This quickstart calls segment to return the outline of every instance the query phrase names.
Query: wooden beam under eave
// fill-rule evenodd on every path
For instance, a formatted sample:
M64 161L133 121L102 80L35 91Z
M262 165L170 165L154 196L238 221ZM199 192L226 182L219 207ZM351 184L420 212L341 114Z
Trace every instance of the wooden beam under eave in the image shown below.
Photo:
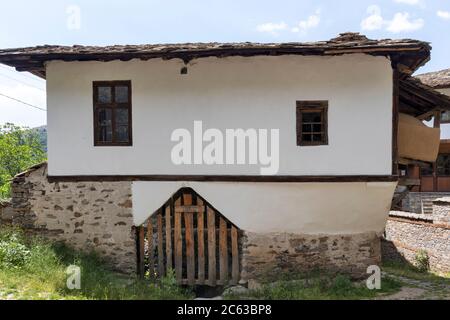
M422 161L418 160L409 159L407 158L399 157L398 163L404 165L415 165L421 168L430 168L432 167L432 163Z
M405 81L401 80L400 83L401 90L401 94L408 94L413 96L433 106L442 106L441 108L447 110L450 108L450 104L449 100L446 96L441 94L438 92L432 92L435 91L431 88L427 89L421 86L419 86L409 81ZM443 106L447 106L446 108Z
M45 80L46 80L46 72L44 71L28 71L32 74L36 76Z
M435 114L435 110L430 110L432 111L429 111L418 116L416 116L416 118L422 121L427 121L431 120L431 119L434 115Z
M441 120L441 112L440 110L436 110L434 111L434 115L433 119L434 117L433 127L436 128L440 128Z
M404 75L408 75L409 76L413 74L414 70L413 70L408 66L399 63L397 66L398 71L402 74Z

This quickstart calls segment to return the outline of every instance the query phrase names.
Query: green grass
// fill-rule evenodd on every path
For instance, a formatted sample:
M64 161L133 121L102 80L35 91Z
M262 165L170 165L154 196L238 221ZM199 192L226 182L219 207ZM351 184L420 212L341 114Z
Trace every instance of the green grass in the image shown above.
M247 293L243 295L229 295L224 298L229 299L252 299L275 300L342 300L346 299L350 300L367 299L375 298L383 294L391 294L400 290L401 286L400 282L388 277L382 279L380 290L370 290L365 286L365 282L357 282L351 281L348 277L343 275L331 276L326 276L316 273L302 276L292 276L289 280L285 279L272 283L263 284L261 288L256 290L251 290Z
M81 253L61 245L54 245L38 238L26 239L20 230L14 229L0 229L0 299L110 299L114 300L123 299L189 299L194 296L191 292L176 285L173 275L159 280L145 280L116 273L107 268L95 253ZM66 285L67 276L66 269L70 265L78 265L81 269L81 290L69 290Z
M443 274L439 274L434 272L428 271L421 271L413 265L397 262L384 262L382 267L383 271L387 272L394 275L416 280L432 282L433 283L445 284L450 285L450 273Z

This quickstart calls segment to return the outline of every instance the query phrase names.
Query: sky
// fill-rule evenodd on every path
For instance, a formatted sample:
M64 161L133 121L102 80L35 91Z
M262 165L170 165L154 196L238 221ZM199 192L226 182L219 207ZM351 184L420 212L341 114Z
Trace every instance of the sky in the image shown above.
M342 32L350 31L362 33L373 39L386 38L412 38L430 42L433 48L431 61L416 73L420 73L450 68L450 0L279 0L275 1L253 0L228 1L204 0L176 0L168 1L158 0L134 1L100 0L92 1L36 0L3 1L0 13L0 49L48 44L73 45L98 45L193 42L239 42L243 41L262 42L314 41L331 39ZM46 112L18 102L14 98L45 110L46 103L45 81L28 73L19 72L0 64L0 124L12 122L23 126L34 127L46 124Z

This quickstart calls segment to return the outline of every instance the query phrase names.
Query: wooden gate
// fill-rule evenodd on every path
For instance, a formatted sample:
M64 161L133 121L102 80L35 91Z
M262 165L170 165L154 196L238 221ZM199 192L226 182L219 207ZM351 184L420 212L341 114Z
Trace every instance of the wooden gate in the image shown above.
M140 275L161 276L167 274L168 270L173 269L179 284L188 285L207 285L211 286L231 284L235 284L239 281L240 259L239 241L240 233L239 229L190 188L184 188L179 191L156 212L138 229L138 258Z

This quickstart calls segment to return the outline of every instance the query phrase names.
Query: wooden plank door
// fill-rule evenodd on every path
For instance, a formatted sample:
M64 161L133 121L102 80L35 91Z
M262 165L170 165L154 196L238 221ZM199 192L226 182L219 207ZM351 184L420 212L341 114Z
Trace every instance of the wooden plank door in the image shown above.
M239 229L191 189L187 189L178 193L153 215L148 220L138 231L139 251L139 269L142 277L147 269L149 274L156 274L160 277L166 275L173 270L178 283L184 285L206 285L213 286L239 283L240 267Z

